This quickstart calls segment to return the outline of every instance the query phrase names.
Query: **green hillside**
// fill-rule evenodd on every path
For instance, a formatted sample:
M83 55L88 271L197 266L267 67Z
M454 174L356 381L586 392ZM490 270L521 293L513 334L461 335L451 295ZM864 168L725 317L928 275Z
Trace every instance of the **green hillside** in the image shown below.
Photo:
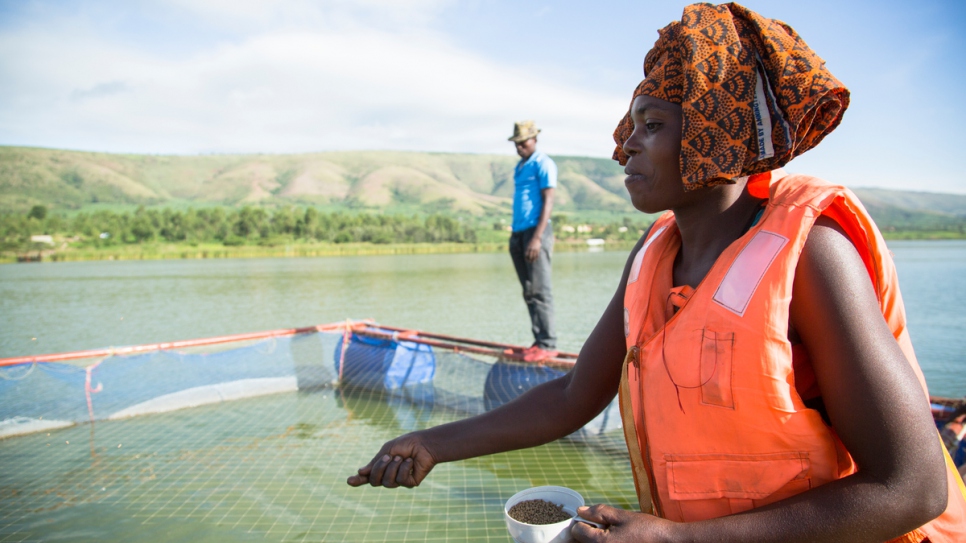
M39 204L55 214L108 208L131 212L139 206L170 208L215 207L314 207L325 212L376 212L386 214L452 214L485 220L489 217L505 218L510 216L515 156L436 153L364 151L271 155L210 155L182 156L113 154L19 147L0 147L0 214L24 214ZM895 237L966 237L966 195L957 195L864 188L855 190L885 234ZM612 160L600 158L554 156L560 174L554 211L582 221L608 222L634 213L623 185L623 169Z
M216 155L178 156L126 155L0 146L0 212L23 212L38 204L54 210L82 209L92 204L159 205L200 204L205 205L300 204L390 212L417 209L438 212L456 212L481 215L509 213L513 189L512 174L515 156L392 152L334 152L288 155ZM555 157L560 168L556 204L558 210L633 211L624 192L621 168L610 160L578 157Z
M905 191L895 191L872 188L856 188L855 192L883 231L887 236L892 232L938 232L957 233L962 238L966 232L966 195Z

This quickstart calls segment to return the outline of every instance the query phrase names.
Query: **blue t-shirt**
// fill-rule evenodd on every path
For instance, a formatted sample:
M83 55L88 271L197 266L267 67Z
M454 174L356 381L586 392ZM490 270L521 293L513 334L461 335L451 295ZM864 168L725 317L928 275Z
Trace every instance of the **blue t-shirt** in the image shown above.
M557 168L554 162L545 154L536 150L526 161L520 161L515 168L514 177L515 185L513 207L513 216L512 231L517 232L534 227L538 224L543 205L542 189L555 188L557 184Z

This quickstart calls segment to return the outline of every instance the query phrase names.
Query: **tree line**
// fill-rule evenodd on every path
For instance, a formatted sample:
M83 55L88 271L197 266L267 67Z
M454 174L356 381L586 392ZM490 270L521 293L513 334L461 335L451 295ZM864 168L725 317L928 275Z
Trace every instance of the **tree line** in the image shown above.
M337 243L366 242L385 244L392 243L450 242L471 243L476 242L476 230L458 218L436 214L421 217L417 216L321 212L314 208L287 207L271 210L259 207L225 208L193 208L184 210L144 208L129 212L102 210L66 215L50 213L42 206L35 206L26 214L0 214L0 242L5 250L16 249L29 244L31 236L42 234L62 237L79 246L107 247L112 245L154 242L219 243L226 245L271 244L299 240Z

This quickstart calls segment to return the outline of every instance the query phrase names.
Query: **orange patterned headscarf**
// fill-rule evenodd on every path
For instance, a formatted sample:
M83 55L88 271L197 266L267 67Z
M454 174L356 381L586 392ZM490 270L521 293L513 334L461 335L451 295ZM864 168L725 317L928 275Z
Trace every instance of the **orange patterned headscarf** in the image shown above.
M839 124L849 103L849 91L825 68L825 64L787 24L765 18L735 3L719 5L694 4L685 8L682 18L659 31L659 39L646 57L644 65L645 76L632 97L647 95L682 105L683 118L680 164L685 190L734 182L734 178L768 171L780 167L817 144ZM622 147L633 131L633 123L628 112L613 133L617 147L612 157L622 165L628 161Z

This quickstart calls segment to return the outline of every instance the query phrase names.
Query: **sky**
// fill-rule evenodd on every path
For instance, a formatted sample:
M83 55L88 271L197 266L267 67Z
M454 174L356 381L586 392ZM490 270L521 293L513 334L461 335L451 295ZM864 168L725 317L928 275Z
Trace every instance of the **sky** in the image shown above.
M173 154L248 153L294 153L343 150L393 150L514 154L509 138L515 120L534 119L543 130L538 143L548 154L609 157L613 150L612 134L643 74L642 62L662 26L679 18L687 2L675 0L598 1L468 0L126 0L0 0L0 144L123 153ZM791 162L785 169L819 176L849 186L965 194L966 94L966 0L808 1L745 0L744 6L793 26L852 92L852 101L841 126L814 149Z

